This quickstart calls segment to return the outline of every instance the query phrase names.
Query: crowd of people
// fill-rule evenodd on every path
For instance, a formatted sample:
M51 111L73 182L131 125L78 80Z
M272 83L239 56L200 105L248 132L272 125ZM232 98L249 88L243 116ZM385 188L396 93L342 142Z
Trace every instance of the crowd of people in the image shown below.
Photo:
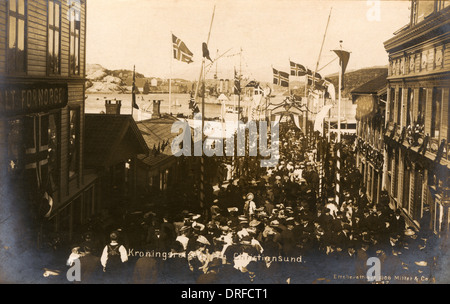
M127 214L122 221L110 235L107 243L92 231L87 232L80 243L74 246L72 254L67 262L70 267L75 259L80 258L83 271L82 282L167 283L311 283L317 280L354 283L353 276L366 283L367 261L369 257L377 257L382 261L385 273L392 277L413 274L429 280L433 263L433 235L416 232L406 224L400 213L390 208L386 192L381 194L380 203L371 204L366 196L361 177L354 163L351 137L342 145L343 155L341 203L336 203L333 178L325 177L319 168L319 158L324 166L333 166L334 159L330 142L326 150L305 149L302 134L296 129L281 131L280 160L278 167L265 170L256 178L235 178L219 186L209 205L199 210L182 210L173 214L167 212L150 210Z

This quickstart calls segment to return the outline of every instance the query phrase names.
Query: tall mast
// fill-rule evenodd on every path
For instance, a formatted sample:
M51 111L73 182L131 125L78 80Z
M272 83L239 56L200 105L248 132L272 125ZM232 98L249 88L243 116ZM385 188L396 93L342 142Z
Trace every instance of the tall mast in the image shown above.
M326 27L322 43L320 50L318 59L316 63L316 67L314 71L313 80L313 88L315 84L315 74L317 73L321 56L322 51L326 36L328 27L330 20L332 8L330 8L330 11Z
M171 106L172 102L171 98L171 94L172 88L171 90L172 78L172 68L173 56L174 58L173 53L172 53L170 61L170 67L169 84L169 115L171 115ZM171 46L173 43L172 38L173 34L172 32L171 39Z
M238 76L239 82L239 88L241 88L241 84L242 70L242 48L241 46L240 53L240 63L239 78ZM240 105L241 97L241 90L239 90L238 93L238 122L239 124L241 113L241 103Z
M133 76L132 93L132 108L131 106L132 110L132 116L133 118L133 113L136 102L135 85L135 66L134 64L133 72Z

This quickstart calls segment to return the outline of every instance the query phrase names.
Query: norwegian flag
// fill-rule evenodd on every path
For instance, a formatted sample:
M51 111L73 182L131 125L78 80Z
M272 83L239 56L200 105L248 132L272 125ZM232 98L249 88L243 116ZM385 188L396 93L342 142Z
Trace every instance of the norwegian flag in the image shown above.
M25 164L27 183L30 193L33 193L39 208L39 214L45 217L49 217L53 206L52 192L49 173L49 136L48 132L49 122L49 118L47 114L42 116L26 116L24 120L24 127L27 131L24 137L25 141Z
M302 76L306 75L307 71L307 70L303 65L295 63L295 62L290 61L290 64L291 76Z
M254 88L254 95L262 95L264 98L265 94L265 93L263 89L258 85L258 86Z
M283 87L289 87L289 74L285 72L279 71L273 68L273 84L282 86Z
M193 62L192 57L193 57L193 53L188 49L184 42L172 34L173 46L173 52L174 58L182 62L190 63Z

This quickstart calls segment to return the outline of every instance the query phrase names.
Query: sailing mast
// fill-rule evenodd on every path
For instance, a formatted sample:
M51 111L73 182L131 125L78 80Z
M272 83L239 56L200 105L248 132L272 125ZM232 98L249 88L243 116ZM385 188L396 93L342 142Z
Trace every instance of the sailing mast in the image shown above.
M171 103L172 105L171 94L172 75L172 71L173 57L174 57L172 54L170 61L170 67L169 84L169 115L171 115ZM171 31L171 45L173 45L172 36L173 38L173 34Z
M133 117L134 108L136 107L136 101L135 84L135 64L134 66L133 71L133 75L132 92L132 111L131 116Z
M202 115L201 120L202 118L201 128L202 140L203 142L203 135L205 119L205 70L204 72L206 59L203 55L201 68L200 72L199 85L201 80L202 82ZM203 208L205 207L205 159L203 151L201 157L201 161L200 172L201 170L200 179L200 207ZM207 48L208 46L212 27L215 13L216 6L214 5L213 13L210 26L206 44ZM195 95L195 99L197 97L199 84L197 86ZM203 79L202 77L203 74Z
M318 70L320 60L326 36L329 24L330 21L332 8L330 8L330 11L326 27L322 43L320 50L318 59L316 63L316 66L313 77L313 88L315 84L315 76Z
M239 124L241 113L241 90L239 90L238 93L238 124ZM238 76L239 82L239 88L241 88L241 84L242 70L242 48L241 46L240 53L240 63L239 78Z

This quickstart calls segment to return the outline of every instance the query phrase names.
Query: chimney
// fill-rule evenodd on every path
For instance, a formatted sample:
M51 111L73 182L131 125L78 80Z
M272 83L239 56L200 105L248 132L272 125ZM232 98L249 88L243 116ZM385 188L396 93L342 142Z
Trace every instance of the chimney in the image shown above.
M229 92L229 81L227 78L225 81L224 89L224 93L228 94Z
M121 105L121 100L116 100L113 104L111 100L106 100L105 102L106 114L109 115L120 115Z
M160 118L161 116L160 110L160 106L161 100L153 100L153 105L152 118Z

